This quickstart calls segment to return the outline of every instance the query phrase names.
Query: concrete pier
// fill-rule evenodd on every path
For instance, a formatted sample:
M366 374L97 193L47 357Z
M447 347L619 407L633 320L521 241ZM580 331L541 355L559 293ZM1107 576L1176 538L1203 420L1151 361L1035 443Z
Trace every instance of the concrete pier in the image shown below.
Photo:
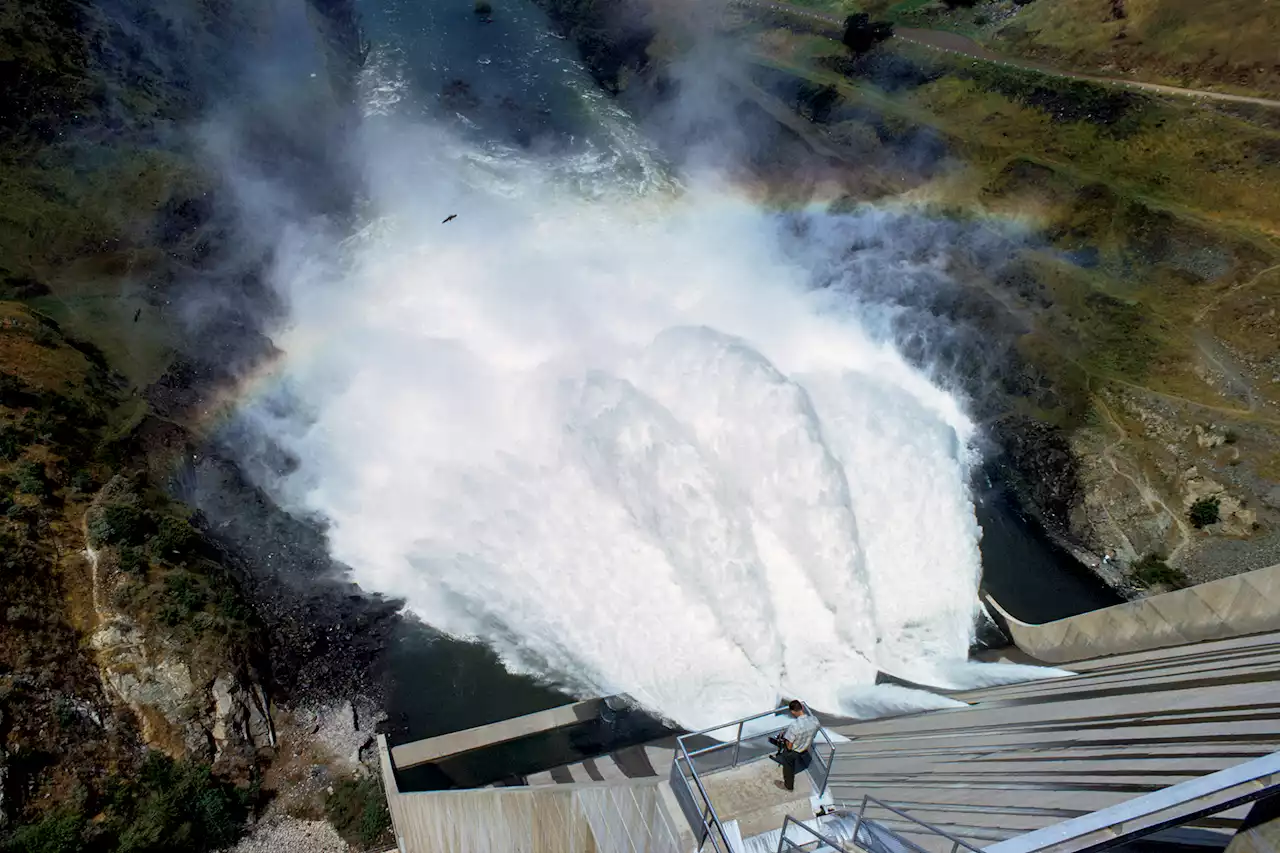
M592 699L461 731L391 747L392 757L397 768L404 769L438 760L445 757L592 720L600 714L604 699Z

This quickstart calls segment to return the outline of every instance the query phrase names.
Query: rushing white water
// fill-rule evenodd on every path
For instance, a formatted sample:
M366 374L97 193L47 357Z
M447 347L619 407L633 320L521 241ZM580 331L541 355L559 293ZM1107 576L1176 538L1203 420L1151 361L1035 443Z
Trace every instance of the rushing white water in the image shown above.
M365 588L401 597L426 623L491 644L512 668L535 672L586 693L626 692L687 726L708 725L769 707L779 695L799 695L821 710L858 714L878 670L930 683L964 684L1002 677L965 668L979 577L978 529L968 488L973 429L959 404L843 312L824 310L803 258L781 249L778 219L715 185L676 188L640 147L626 151L627 170L614 152L552 162L467 145L435 129L391 123L370 128L368 227L336 247L303 233L281 251L277 278L292 320L275 338L283 354L273 388L242 414L299 462L290 475L267 483L285 505L327 521L332 552ZM829 265L840 246L815 246L813 263ZM900 691L878 702L911 703L912 692Z

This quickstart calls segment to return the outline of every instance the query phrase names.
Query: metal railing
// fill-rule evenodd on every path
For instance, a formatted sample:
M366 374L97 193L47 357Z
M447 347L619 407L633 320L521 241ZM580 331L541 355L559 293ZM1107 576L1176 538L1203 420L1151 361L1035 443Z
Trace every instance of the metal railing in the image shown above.
M985 853L1082 853L1100 850L1170 830L1195 826L1194 822L1280 792L1280 751L1229 768L1164 788L1102 809L988 845ZM959 853L961 848L970 853L984 853L981 849L894 806L868 795L863 797L855 815L853 803L837 801L833 810L838 814L855 818L854 837L856 845L869 853L928 853L925 848L886 826L880 820L867 817L868 806L880 809L951 842L951 853Z
M921 853L930 853L930 851L882 825L865 817L868 804L887 811L938 836L951 842L951 853L957 853L961 849L976 853L982 853L981 849L935 826L912 816L906 812L868 795L863 798L856 815L855 836L859 845L872 853L899 853L903 847ZM891 845L885 843L882 834L891 838L894 843L903 846L896 849ZM849 810L849 806L838 802L835 808Z
M1192 822L1280 792L1280 750L1211 774L1183 782L1071 819L990 845L987 849L991 853L1033 853L1044 850L1066 853L1103 849L1174 827L1186 826Z
M740 765L769 757L776 750L767 739L782 732L791 721L790 716L783 725L744 735L747 724L760 719L787 714L787 706L782 707L677 737L678 748L671 768L670 781L675 796L697 837L699 851L710 840L716 853L733 853L721 820L702 781L701 774L730 769ZM816 793L820 796L825 791L834 759L835 747L825 730L820 728L809 751L811 758L807 770ZM688 740L736 728L734 738L691 750Z
M828 849L834 853L845 853L850 849L841 842L822 834L815 829L787 814L784 820L776 853L789 853L793 851L804 851L804 853L825 853ZM797 841L792 837L797 834L806 840Z

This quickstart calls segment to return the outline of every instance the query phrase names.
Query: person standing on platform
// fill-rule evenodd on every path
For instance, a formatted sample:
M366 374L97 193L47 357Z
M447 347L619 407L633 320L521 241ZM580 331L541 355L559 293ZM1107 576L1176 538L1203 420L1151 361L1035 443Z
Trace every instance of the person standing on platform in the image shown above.
M779 759L783 767L783 780L780 786L789 791L794 790L795 773L806 770L811 760L810 749L816 734L821 727L819 721L807 712L802 702L793 698L787 707L793 719L781 735L783 749Z

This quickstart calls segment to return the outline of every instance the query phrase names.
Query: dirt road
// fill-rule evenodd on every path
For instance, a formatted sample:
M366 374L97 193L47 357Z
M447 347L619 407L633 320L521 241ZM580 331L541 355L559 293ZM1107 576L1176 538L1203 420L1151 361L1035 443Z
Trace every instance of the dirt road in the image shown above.
M1280 109L1280 100L1193 89L1116 77L1086 74L1057 68L1032 61L1006 57L991 51L972 39L949 31L900 27L895 27L894 37L903 41L976 59L1053 76L1200 100L1246 104ZM845 22L840 17L793 5L762 0L730 0L738 5L754 7L811 19L829 25L842 28Z

